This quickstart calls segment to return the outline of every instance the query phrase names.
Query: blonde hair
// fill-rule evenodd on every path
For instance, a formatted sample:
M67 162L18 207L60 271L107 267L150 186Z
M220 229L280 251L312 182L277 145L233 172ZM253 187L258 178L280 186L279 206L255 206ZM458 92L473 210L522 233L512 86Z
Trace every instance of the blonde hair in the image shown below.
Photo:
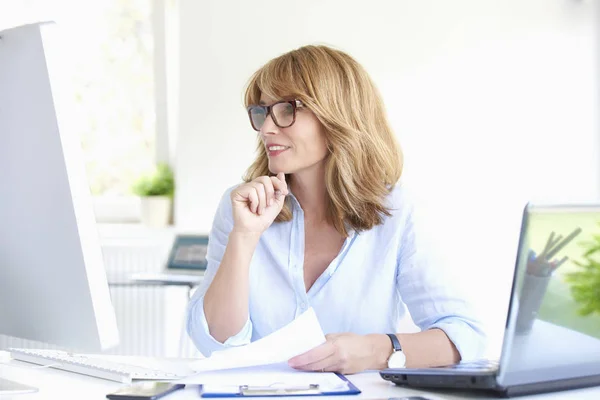
M309 45L293 50L270 61L252 75L245 92L245 106L259 103L262 93L273 99L292 97L299 100L314 113L324 127L329 153L326 162L326 187L329 198L327 213L328 220L343 237L348 237L347 225L359 233L382 223L383 217L391 215L385 203L386 197L401 176L403 160L402 153L388 122L381 96L364 68L346 53L324 46ZM248 182L260 176L270 175L267 156L264 146L259 138L257 157L244 176L244 180ZM292 218L291 204L287 202L275 221L288 221Z

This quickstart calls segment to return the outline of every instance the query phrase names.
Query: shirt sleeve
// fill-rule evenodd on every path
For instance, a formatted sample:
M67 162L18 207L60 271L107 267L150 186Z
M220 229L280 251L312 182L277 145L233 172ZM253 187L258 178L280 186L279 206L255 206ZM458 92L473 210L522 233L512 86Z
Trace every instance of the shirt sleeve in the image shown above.
M415 226L414 210L411 204L406 204L403 219L403 231L400 242L398 258L397 279L397 286L400 297L406 305L415 324L422 330L437 328L443 330L458 350L462 361L474 360L483 357L485 352L487 339L481 323L474 315L474 311L468 301L458 294L458 289L451 284L455 278L444 274L443 268L436 267L429 261L430 257L426 254L428 246L422 233Z
M207 357L215 351L222 350L229 347L250 344L253 327L249 317L242 329L235 335L230 337L223 343L216 340L210 333L204 310L204 297L219 267L227 245L229 234L233 227L233 219L230 195L233 187L226 191L221 200L214 218L209 237L207 253L207 266L202 283L190 300L187 310L187 320L186 329L191 339L200 352Z

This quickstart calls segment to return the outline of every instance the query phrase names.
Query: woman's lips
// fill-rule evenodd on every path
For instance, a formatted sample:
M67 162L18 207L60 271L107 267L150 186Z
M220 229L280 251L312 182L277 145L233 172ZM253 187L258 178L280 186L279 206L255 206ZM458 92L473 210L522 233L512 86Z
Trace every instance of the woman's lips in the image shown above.
M269 157L275 157L288 150L291 147L280 145L271 145L267 146L267 152Z

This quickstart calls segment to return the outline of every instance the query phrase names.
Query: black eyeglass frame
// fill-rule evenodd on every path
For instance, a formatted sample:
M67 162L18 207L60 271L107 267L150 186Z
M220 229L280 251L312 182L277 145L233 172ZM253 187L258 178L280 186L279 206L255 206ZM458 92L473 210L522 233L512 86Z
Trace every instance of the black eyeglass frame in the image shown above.
M251 110L255 108L262 108L265 112L265 121L270 114L274 123L274 124L280 128L286 128L291 126L295 123L296 117L296 113L297 109L305 107L301 100L296 99L292 100L284 100L278 101L272 104L267 106L263 105L251 105L247 107L247 111L250 122L253 129L257 132L261 130L255 126L251 114ZM292 122L288 125L283 126L279 124L276 117L271 113L271 109L275 106L283 103L287 103L292 105L293 109L293 113Z

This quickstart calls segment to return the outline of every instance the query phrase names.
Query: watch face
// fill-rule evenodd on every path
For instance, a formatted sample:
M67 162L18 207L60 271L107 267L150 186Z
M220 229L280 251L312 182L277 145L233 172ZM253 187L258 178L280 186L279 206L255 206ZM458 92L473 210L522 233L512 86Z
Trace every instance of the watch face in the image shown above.
M405 366L406 359L405 354L401 351L395 351L390 357L388 361L388 368L404 368Z

